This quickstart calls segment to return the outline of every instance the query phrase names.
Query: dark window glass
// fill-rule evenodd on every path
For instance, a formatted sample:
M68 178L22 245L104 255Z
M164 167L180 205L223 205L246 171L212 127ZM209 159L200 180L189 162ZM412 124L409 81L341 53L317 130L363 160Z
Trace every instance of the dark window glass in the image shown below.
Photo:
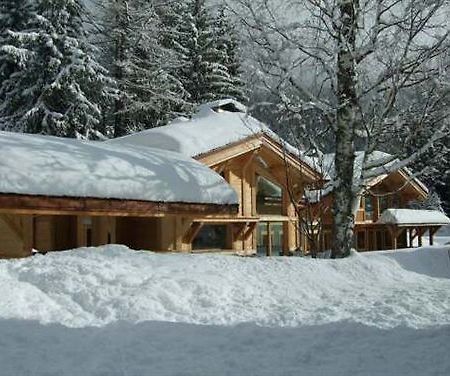
M259 214L282 215L282 188L265 178L259 175L257 178L257 197L256 195L257 213Z
M387 196L382 196L379 198L380 212L381 213L388 208L389 205Z
M370 197L366 197L365 200L365 220L372 220L373 218L373 211L372 198Z
M193 242L192 246L194 250L207 249L226 249L226 241L227 231L226 225L204 225L200 230Z
M401 204L400 206L400 199L399 194L394 194L392 198L392 208L400 208Z
M92 229L88 227L87 229L86 227L86 245L87 247L91 247L92 245Z

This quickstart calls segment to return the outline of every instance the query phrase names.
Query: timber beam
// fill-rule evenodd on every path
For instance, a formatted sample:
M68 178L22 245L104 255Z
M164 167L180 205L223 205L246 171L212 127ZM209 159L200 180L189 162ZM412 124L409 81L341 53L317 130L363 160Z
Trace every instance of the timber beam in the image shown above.
M187 215L200 214L204 215L217 214L238 214L238 205L206 204L175 202L157 202L134 200L108 199L77 197L59 197L36 195L0 194L0 213L23 214L60 215L80 215L103 216L135 216L146 217L168 215L177 215L182 214Z

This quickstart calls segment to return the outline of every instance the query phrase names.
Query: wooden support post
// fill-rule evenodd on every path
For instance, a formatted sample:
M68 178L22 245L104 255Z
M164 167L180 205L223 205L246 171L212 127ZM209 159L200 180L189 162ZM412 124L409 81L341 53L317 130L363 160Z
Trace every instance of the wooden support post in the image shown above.
M422 241L423 229L419 228L416 228L416 229L418 236L418 246L421 247L422 247L423 243Z
M272 244L271 227L270 222L267 222L267 247L266 254L267 256L271 256L272 254Z
M246 241L248 239L255 229L257 224L257 222L250 222L243 236L243 240Z
M429 230L429 243L430 245L434 245L434 234L436 233L439 228L440 227L431 227L430 225Z
M246 222L243 222L239 223L235 223L233 226L233 240L243 240L242 237L242 236L245 232L247 223Z
M398 247L398 237L401 233L404 230L402 229L398 229L397 226L389 226L387 227L390 233L392 240L392 247L395 251Z
M183 237L183 243L192 243L195 238L196 237L203 226L203 223L201 222L193 222L188 229Z

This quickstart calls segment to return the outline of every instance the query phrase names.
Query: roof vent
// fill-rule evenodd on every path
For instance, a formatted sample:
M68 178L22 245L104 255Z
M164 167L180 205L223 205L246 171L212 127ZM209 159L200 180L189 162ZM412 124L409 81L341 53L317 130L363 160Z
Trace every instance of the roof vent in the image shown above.
M235 100L231 99L223 99L215 101L206 103L199 106L199 112L206 108L215 112L219 113L224 112L243 113L247 113L247 107Z

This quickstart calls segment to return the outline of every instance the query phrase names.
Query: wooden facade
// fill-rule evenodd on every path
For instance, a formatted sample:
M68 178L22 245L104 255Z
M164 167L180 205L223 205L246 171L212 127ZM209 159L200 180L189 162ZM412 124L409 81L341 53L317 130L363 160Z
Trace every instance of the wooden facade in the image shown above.
M244 254L252 254L255 250L262 255L271 255L288 254L301 247L301 238L298 229L298 212L296 208L296 202L300 201L303 195L305 185L320 180L320 175L298 158L285 152L282 147L264 134L260 134L218 150L196 157L199 161L207 165L223 176L228 183L237 191L240 201L238 216L217 216L213 218L206 217L195 219L198 234L202 231L202 227L213 224L217 226L225 226L226 237L225 248ZM262 179L279 188L280 192L279 203L272 203L272 211L269 204L262 211L258 203L258 179Z
M410 202L423 200L428 196L427 189L417 180L412 178L407 170L400 170L381 178L375 179L360 199L360 204L355 217L355 228L354 247L359 251L366 251L392 249L411 247L415 241L420 247L422 243L422 236L428 231L430 238L430 243L433 244L433 236L440 226L431 225L426 223L420 224L400 226L384 224L377 222L385 209L396 209L407 208ZM331 249L332 233L332 210L333 196L329 194L321 199L320 203L314 204L316 219L322 223L321 229L318 235L318 247L320 251Z
M304 186L320 178L316 172L295 156L285 153L282 147L264 134L260 134L195 158L221 175L235 190L239 197L239 205L221 205L174 203L160 203L128 200L0 194L0 257L23 257L32 254L33 249L43 252L57 251L86 246L97 246L112 243L124 244L131 248L157 251L200 252L211 250L229 251L250 254L257 250L266 255L285 254L301 247L297 213L295 203L303 197ZM259 197L258 182L262 182L277 193L276 197ZM268 200L261 204L258 200Z

